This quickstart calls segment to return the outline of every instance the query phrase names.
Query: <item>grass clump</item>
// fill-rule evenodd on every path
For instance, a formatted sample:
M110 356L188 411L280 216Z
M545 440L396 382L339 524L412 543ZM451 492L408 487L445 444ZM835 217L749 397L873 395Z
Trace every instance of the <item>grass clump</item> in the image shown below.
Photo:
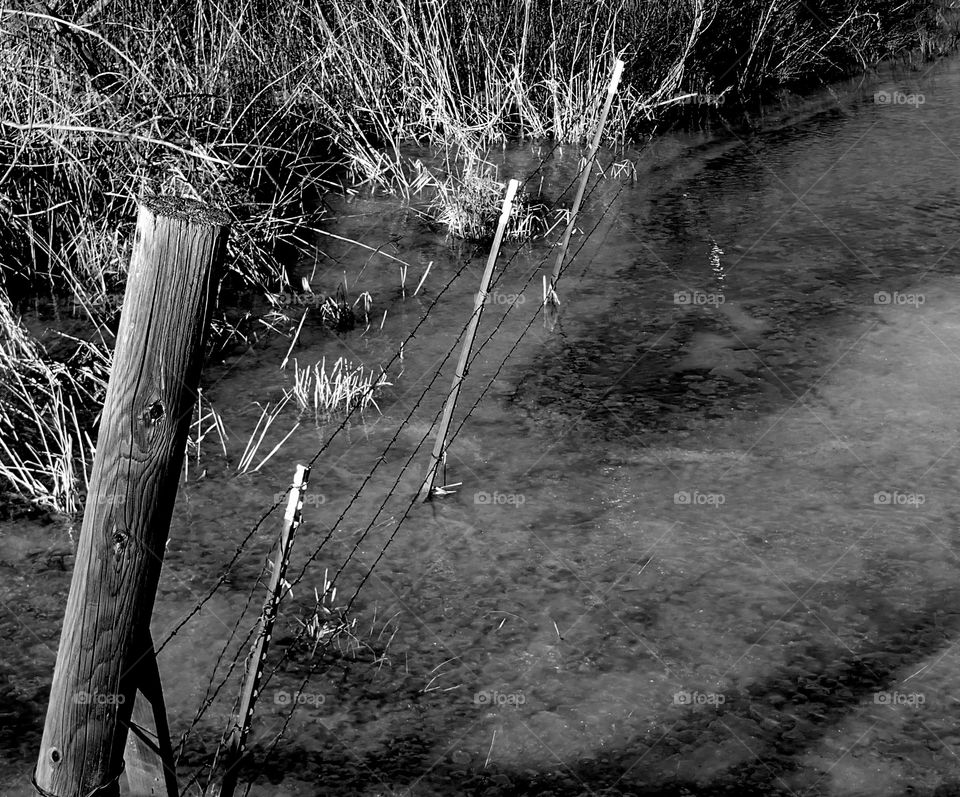
M108 363L95 346L77 346L68 361L52 359L28 332L14 313L8 298L0 291L0 474L9 489L38 507L71 514L80 510L83 500L82 486L87 484L87 466L92 460L94 448L88 429L91 420L88 408L99 404L105 394Z
M462 168L451 171L445 178L432 180L436 192L428 207L434 219L456 237L484 241L493 238L501 214L506 185L497 179L495 166L471 157ZM546 205L535 201L526 191L520 190L517 194L511 208L505 233L508 239L528 239L545 228Z
M315 658L319 648L327 656L338 659L355 659L365 652L379 668L390 663L389 648L399 629L397 618L399 611L385 620L380 618L379 629L376 605L368 630L360 629L357 617L349 614L351 602L338 600L338 589L330 579L329 572L325 568L322 591L314 590L314 604L303 612L301 617L295 618L298 628L295 645L304 660L309 661Z
M325 357L318 363L302 369L294 359L294 383L288 394L293 397L302 412L310 412L318 422L338 412L348 412L356 406L363 413L371 406L380 411L375 399L376 392L391 385L383 372L378 376L361 365L355 365L342 357L336 359L328 370Z
M347 296L346 290L341 283L333 295L325 297L320 304L320 317L323 324L330 329L336 332L346 332L355 328L359 319L362 319L365 323L369 323L369 311L371 304L371 298L369 293L364 292L351 304Z
M338 591L329 578L329 571L325 569L322 593L314 588L314 607L302 618L295 618L300 628L298 638L305 646L310 648L310 658L314 657L318 647L322 644L326 647L334 642L341 652L358 650L362 644L358 637L357 622L356 618L348 618L346 605L338 605L337 596Z

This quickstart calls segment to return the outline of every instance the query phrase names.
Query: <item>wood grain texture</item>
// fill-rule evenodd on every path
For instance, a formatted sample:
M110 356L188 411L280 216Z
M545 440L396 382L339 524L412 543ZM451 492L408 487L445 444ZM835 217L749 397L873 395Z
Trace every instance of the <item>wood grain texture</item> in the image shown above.
M36 774L36 785L57 797L116 794L141 659L153 653L148 633L198 382L215 278L224 261L228 224L198 204L151 199L141 203L112 370L102 415L93 468L59 648Z
M137 680L138 687L134 699L131 723L128 730L124 760L126 765L124 771L129 797L177 797L178 793L175 762L171 744L161 681L151 640L151 654L143 658Z

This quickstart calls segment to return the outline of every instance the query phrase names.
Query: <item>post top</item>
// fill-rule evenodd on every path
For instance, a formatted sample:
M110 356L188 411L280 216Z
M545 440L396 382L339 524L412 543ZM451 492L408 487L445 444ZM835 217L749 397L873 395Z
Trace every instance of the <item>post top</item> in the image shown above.
M211 226L222 226L229 225L231 221L230 217L225 210L190 198L179 196L165 196L150 194L145 194L140 197L140 203L156 216L183 220L198 224L203 224Z

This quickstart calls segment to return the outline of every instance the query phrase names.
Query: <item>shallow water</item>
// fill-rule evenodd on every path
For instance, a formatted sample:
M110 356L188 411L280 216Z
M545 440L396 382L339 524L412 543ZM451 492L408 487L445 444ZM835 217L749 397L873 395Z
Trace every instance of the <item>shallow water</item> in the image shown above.
M340 280L374 297L372 327L335 336L308 320L295 355L301 363L344 355L371 366L386 362L459 267L467 267L430 313L373 411L336 438L316 465L291 570L299 573L395 435L397 440L286 603L271 660L293 653L265 687L251 739L256 768L251 794L670 794L943 795L960 793L960 736L953 709L960 693L960 599L957 524L960 297L960 62L919 73L838 88L746 131L665 138L637 154L638 178L604 180L588 199L580 227L593 231L560 282L561 320L551 332L536 318L546 244L514 248L483 317L478 342L500 327L472 364L453 427L490 383L449 452L444 483L462 482L456 493L426 505L410 502L423 477L428 451L416 453L450 385L449 360L422 401L418 400L467 319L487 249L449 240L398 199L360 193L336 202L335 231L410 262L405 298L394 261L324 237L314 258L298 267L318 291L332 291ZM335 426L304 423L261 472L237 476L235 466L265 401L276 401L292 375L277 368L288 343L280 341L205 370L205 394L222 413L230 436L228 463L210 446L181 489L155 614L154 638L162 641L213 583L250 527L288 482L294 464L312 458ZM2 534L0 733L4 794L27 794L69 577L71 543L62 527L19 525ZM187 730L278 531L276 514L256 534L226 583L159 655L174 736ZM313 592L356 549L338 584L343 606L389 541L353 609L364 650L329 656L304 688L289 726L273 747L310 659L290 646ZM503 154L502 175L529 175L543 158L543 192L555 200L574 177L578 152L523 146ZM187 782L217 738L238 688L235 673L184 744L180 781ZM276 443L298 420L291 409L270 434ZM213 683L220 682L239 645L233 642ZM434 263L419 295L409 295L429 262ZM256 614L249 609L239 622L242 638Z

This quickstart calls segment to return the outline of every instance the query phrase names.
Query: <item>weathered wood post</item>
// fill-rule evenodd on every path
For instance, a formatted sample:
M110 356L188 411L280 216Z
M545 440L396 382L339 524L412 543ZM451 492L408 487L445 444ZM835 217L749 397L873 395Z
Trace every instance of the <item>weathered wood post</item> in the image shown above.
M174 756L168 726L160 676L151 640L150 652L141 660L142 667L136 677L138 688L133 704L133 712L128 730L124 761L129 797L177 797L178 791Z
M146 196L141 202L113 363L101 420L89 490L66 609L34 783L39 794L60 797L106 797L118 794L127 734L136 691L156 668L149 628L201 369L204 335L209 321L216 275L225 258L229 221L227 215L192 200ZM143 693L155 692L158 684L144 684Z

